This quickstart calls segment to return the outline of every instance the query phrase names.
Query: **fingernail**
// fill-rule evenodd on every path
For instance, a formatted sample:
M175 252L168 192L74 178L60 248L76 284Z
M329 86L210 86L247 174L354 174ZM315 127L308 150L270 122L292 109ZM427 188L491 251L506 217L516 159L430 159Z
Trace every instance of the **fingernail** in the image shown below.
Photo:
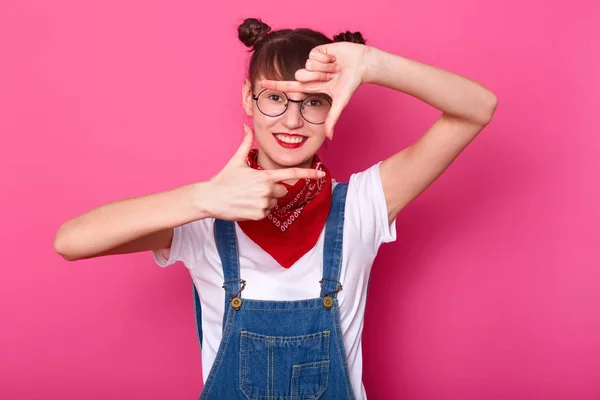
M323 171L318 171L318 177L320 177L321 178L326 176L326 173Z

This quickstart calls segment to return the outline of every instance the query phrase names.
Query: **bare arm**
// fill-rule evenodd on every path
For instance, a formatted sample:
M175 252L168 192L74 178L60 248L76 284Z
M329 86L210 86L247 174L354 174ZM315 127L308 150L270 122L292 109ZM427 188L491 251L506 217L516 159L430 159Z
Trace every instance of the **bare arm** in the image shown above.
M380 164L380 174L388 211L388 220L390 224L401 210L436 180L491 120L497 107L497 99L494 93L479 83L442 69L421 63L368 46L345 42L338 42L315 47L311 52L305 68L297 70L293 81L261 80L260 85L265 88L290 92L325 93L334 99L325 123L327 135L331 138L333 134L333 127L356 89L363 83L378 84L411 95L440 110L442 114L420 139L408 147L392 155Z
M71 261L113 254L120 254L170 248L175 227L197 220L211 217L228 220L257 220L265 218L273 207L277 204L277 198L283 196L287 191L284 186L276 182L308 178L315 179L322 176L322 172L313 169L293 168L278 170L254 170L247 165L247 156L254 140L252 130L246 129L245 136L239 149L224 168L214 177L209 180L150 195L117 201L100 206L66 222L58 229L54 242L55 251L67 260Z
M102 205L64 223L57 231L54 243L55 251L68 261L114 254L122 254L171 247L174 227L196 220L206 218L208 214L201 200L209 195L205 193L207 182L201 182L154 194L117 201Z
M491 120L497 106L496 96L481 84L445 70L378 50L373 48L369 55L369 66L366 81L388 87L411 95L442 111L442 115L419 140L382 162L380 166L380 173L388 207L388 217L390 223L402 209L436 180Z

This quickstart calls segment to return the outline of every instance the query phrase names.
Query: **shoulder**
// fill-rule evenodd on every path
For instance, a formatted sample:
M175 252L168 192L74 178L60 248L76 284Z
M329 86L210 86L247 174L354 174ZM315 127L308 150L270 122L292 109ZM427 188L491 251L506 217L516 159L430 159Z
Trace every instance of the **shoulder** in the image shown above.
M379 171L380 161L362 171L352 174L349 179L345 210L346 228L353 230L361 241L370 248L375 254L382 243L388 243L396 240L395 220L389 225L388 220L387 205L383 189Z
M341 183L347 184L348 188L348 198L352 199L363 194L371 196L377 193L373 193L379 191L383 194L379 167L382 161L377 162L377 163L362 171L351 174L350 179L346 182L339 182L333 179L333 187L334 187ZM368 193L364 193L366 189Z

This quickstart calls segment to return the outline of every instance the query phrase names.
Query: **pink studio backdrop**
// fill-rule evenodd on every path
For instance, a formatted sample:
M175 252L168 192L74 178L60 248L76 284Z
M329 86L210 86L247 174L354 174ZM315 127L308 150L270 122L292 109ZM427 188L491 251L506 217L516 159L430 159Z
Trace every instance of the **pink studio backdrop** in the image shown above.
M169 189L214 176L238 147L245 117L239 100L247 53L236 37L236 26L247 16L260 16L274 28L305 26L320 29L331 36L345 29L360 30L373 46L456 72L485 84L497 94L500 104L494 120L438 181L398 216L398 242L382 247L373 271L364 331L364 382L370 399L460 400L600 399L600 278L598 252L600 140L598 134L599 52L598 36L599 6L594 2L573 1L554 5L541 1L480 2L475 0L400 2L288 2L106 1L4 1L0 7L0 127L2 155L0 159L0 213L3 262L0 289L0 399L194 399L202 388L201 365L193 317L191 281L182 263L164 270L154 264L150 252L68 263L52 251L54 234L62 222L103 203ZM323 153L337 180L343 180L412 143L433 123L439 112L411 97L373 85L359 89L338 125L335 138Z

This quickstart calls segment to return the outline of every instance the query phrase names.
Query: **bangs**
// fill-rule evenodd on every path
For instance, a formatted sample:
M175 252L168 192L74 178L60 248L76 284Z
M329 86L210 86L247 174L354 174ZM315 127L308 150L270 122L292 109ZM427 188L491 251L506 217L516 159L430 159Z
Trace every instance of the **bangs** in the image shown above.
M268 79L289 80L295 80L295 74L297 70L304 68L310 52L312 48L309 43L302 43L306 45L299 49L297 46L281 46L277 48L272 60L264 60L265 63L263 72L268 75Z
M272 35L278 35L278 37L274 37L257 51L249 72L253 84L261 76L269 80L284 80L288 81L295 80L295 74L297 70L304 68L307 60L312 49L317 46L331 41L322 35L311 33L309 36L302 28L295 31L280 31Z

